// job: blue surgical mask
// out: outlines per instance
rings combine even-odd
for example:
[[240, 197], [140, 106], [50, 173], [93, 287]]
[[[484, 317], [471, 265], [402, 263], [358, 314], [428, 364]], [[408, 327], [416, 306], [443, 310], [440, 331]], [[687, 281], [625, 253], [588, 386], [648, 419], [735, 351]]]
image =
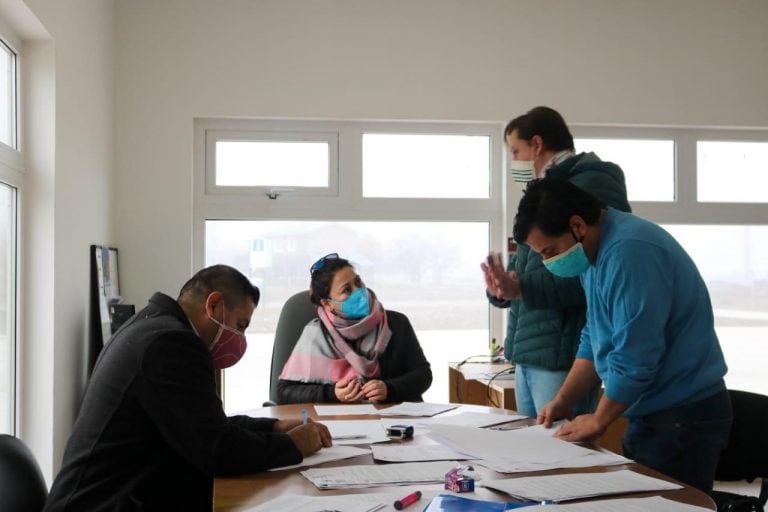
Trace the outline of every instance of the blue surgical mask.
[[328, 299], [332, 302], [341, 304], [341, 312], [346, 318], [353, 319], [360, 319], [370, 314], [370, 306], [368, 296], [368, 291], [364, 286], [355, 290], [343, 301], [335, 301]]
[[576, 239], [577, 243], [564, 252], [550, 258], [543, 260], [543, 264], [550, 272], [559, 277], [565, 278], [569, 278], [578, 276], [588, 269], [590, 262], [588, 258], [581, 242]]

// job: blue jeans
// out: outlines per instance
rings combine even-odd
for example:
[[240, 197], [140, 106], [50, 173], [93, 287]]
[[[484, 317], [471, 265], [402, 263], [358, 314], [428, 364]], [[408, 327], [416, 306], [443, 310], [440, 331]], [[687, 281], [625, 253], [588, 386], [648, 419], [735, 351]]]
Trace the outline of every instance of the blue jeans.
[[726, 389], [700, 401], [635, 418], [629, 418], [629, 425], [623, 440], [624, 455], [640, 463], [708, 493], [712, 490], [716, 467], [722, 450], [727, 446], [732, 422], [732, 413], [730, 397]]
[[[568, 375], [569, 370], [548, 370], [538, 367], [522, 364], [517, 364], [515, 370], [515, 396], [517, 412], [535, 419], [541, 408], [554, 398]], [[574, 410], [574, 415], [593, 412], [597, 404], [599, 385], [587, 395], [576, 403]]]

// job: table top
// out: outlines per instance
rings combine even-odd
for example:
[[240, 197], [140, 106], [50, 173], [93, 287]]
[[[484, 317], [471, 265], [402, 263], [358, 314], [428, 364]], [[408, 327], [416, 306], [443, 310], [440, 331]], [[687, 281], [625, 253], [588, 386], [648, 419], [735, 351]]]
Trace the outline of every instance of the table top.
[[[292, 494], [312, 496], [326, 496], [336, 494], [396, 492], [404, 496], [416, 490], [427, 491], [442, 491], [442, 484], [379, 487], [358, 489], [320, 490], [300, 474], [305, 467], [280, 471], [267, 471], [249, 475], [216, 479], [214, 490], [214, 510], [222, 512], [239, 511], [261, 504], [285, 494]], [[641, 473], [671, 481], [676, 481], [647, 467], [633, 463], [631, 464], [606, 467], [575, 468], [527, 473], [501, 474], [480, 466], [475, 466], [475, 470], [485, 479], [582, 472], [605, 472], [623, 469], [631, 469]], [[337, 420], [374, 419], [378, 416], [329, 416], [317, 417], [312, 404], [292, 404], [256, 409], [247, 413], [252, 416], [301, 419], [301, 410], [305, 408], [314, 421]], [[714, 503], [707, 494], [686, 485], [683, 489], [658, 493], [639, 493], [620, 497], [638, 497], [660, 495], [666, 498], [715, 510]], [[475, 492], [464, 494], [469, 497], [497, 501], [515, 501], [507, 495], [477, 486]], [[312, 467], [332, 467], [367, 464], [378, 464], [370, 454], [342, 460]], [[481, 406], [463, 405], [458, 409], [443, 414], [455, 414], [459, 412], [490, 412], [498, 414], [511, 414], [515, 412]], [[530, 419], [513, 421], [501, 427], [513, 427], [531, 423]]]

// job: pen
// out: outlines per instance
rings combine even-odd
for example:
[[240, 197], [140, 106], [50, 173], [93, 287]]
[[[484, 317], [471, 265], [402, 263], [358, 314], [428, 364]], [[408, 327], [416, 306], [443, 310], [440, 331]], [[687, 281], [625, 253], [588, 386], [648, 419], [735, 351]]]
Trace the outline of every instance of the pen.
[[308, 420], [308, 414], [306, 409], [304, 407], [301, 411], [302, 424], [306, 425]]
[[359, 439], [363, 439], [367, 437], [366, 435], [362, 434], [351, 434], [349, 435], [342, 435], [332, 436], [333, 441], [334, 440], [342, 440]]
[[394, 508], [397, 510], [401, 510], [407, 507], [415, 502], [420, 499], [422, 495], [421, 491], [416, 491], [394, 502]]

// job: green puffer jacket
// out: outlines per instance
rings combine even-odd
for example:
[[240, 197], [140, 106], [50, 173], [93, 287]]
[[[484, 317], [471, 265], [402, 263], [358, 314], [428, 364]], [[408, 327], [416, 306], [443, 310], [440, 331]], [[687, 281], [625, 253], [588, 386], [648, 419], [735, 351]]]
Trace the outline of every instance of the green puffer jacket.
[[[520, 245], [516, 254], [510, 256], [508, 271], [515, 270], [521, 283], [522, 300], [502, 301], [489, 296], [489, 302], [498, 307], [509, 307], [509, 320], [504, 347], [505, 357], [514, 362], [554, 370], [565, 370], [571, 367], [579, 343], [580, 333], [585, 321], [586, 302], [579, 278], [561, 278], [552, 274], [543, 266], [541, 257], [525, 245]], [[601, 161], [594, 153], [581, 153], [548, 170], [546, 176], [566, 180], [595, 195], [608, 206], [627, 212], [631, 211], [627, 198], [623, 171], [616, 164]]]

